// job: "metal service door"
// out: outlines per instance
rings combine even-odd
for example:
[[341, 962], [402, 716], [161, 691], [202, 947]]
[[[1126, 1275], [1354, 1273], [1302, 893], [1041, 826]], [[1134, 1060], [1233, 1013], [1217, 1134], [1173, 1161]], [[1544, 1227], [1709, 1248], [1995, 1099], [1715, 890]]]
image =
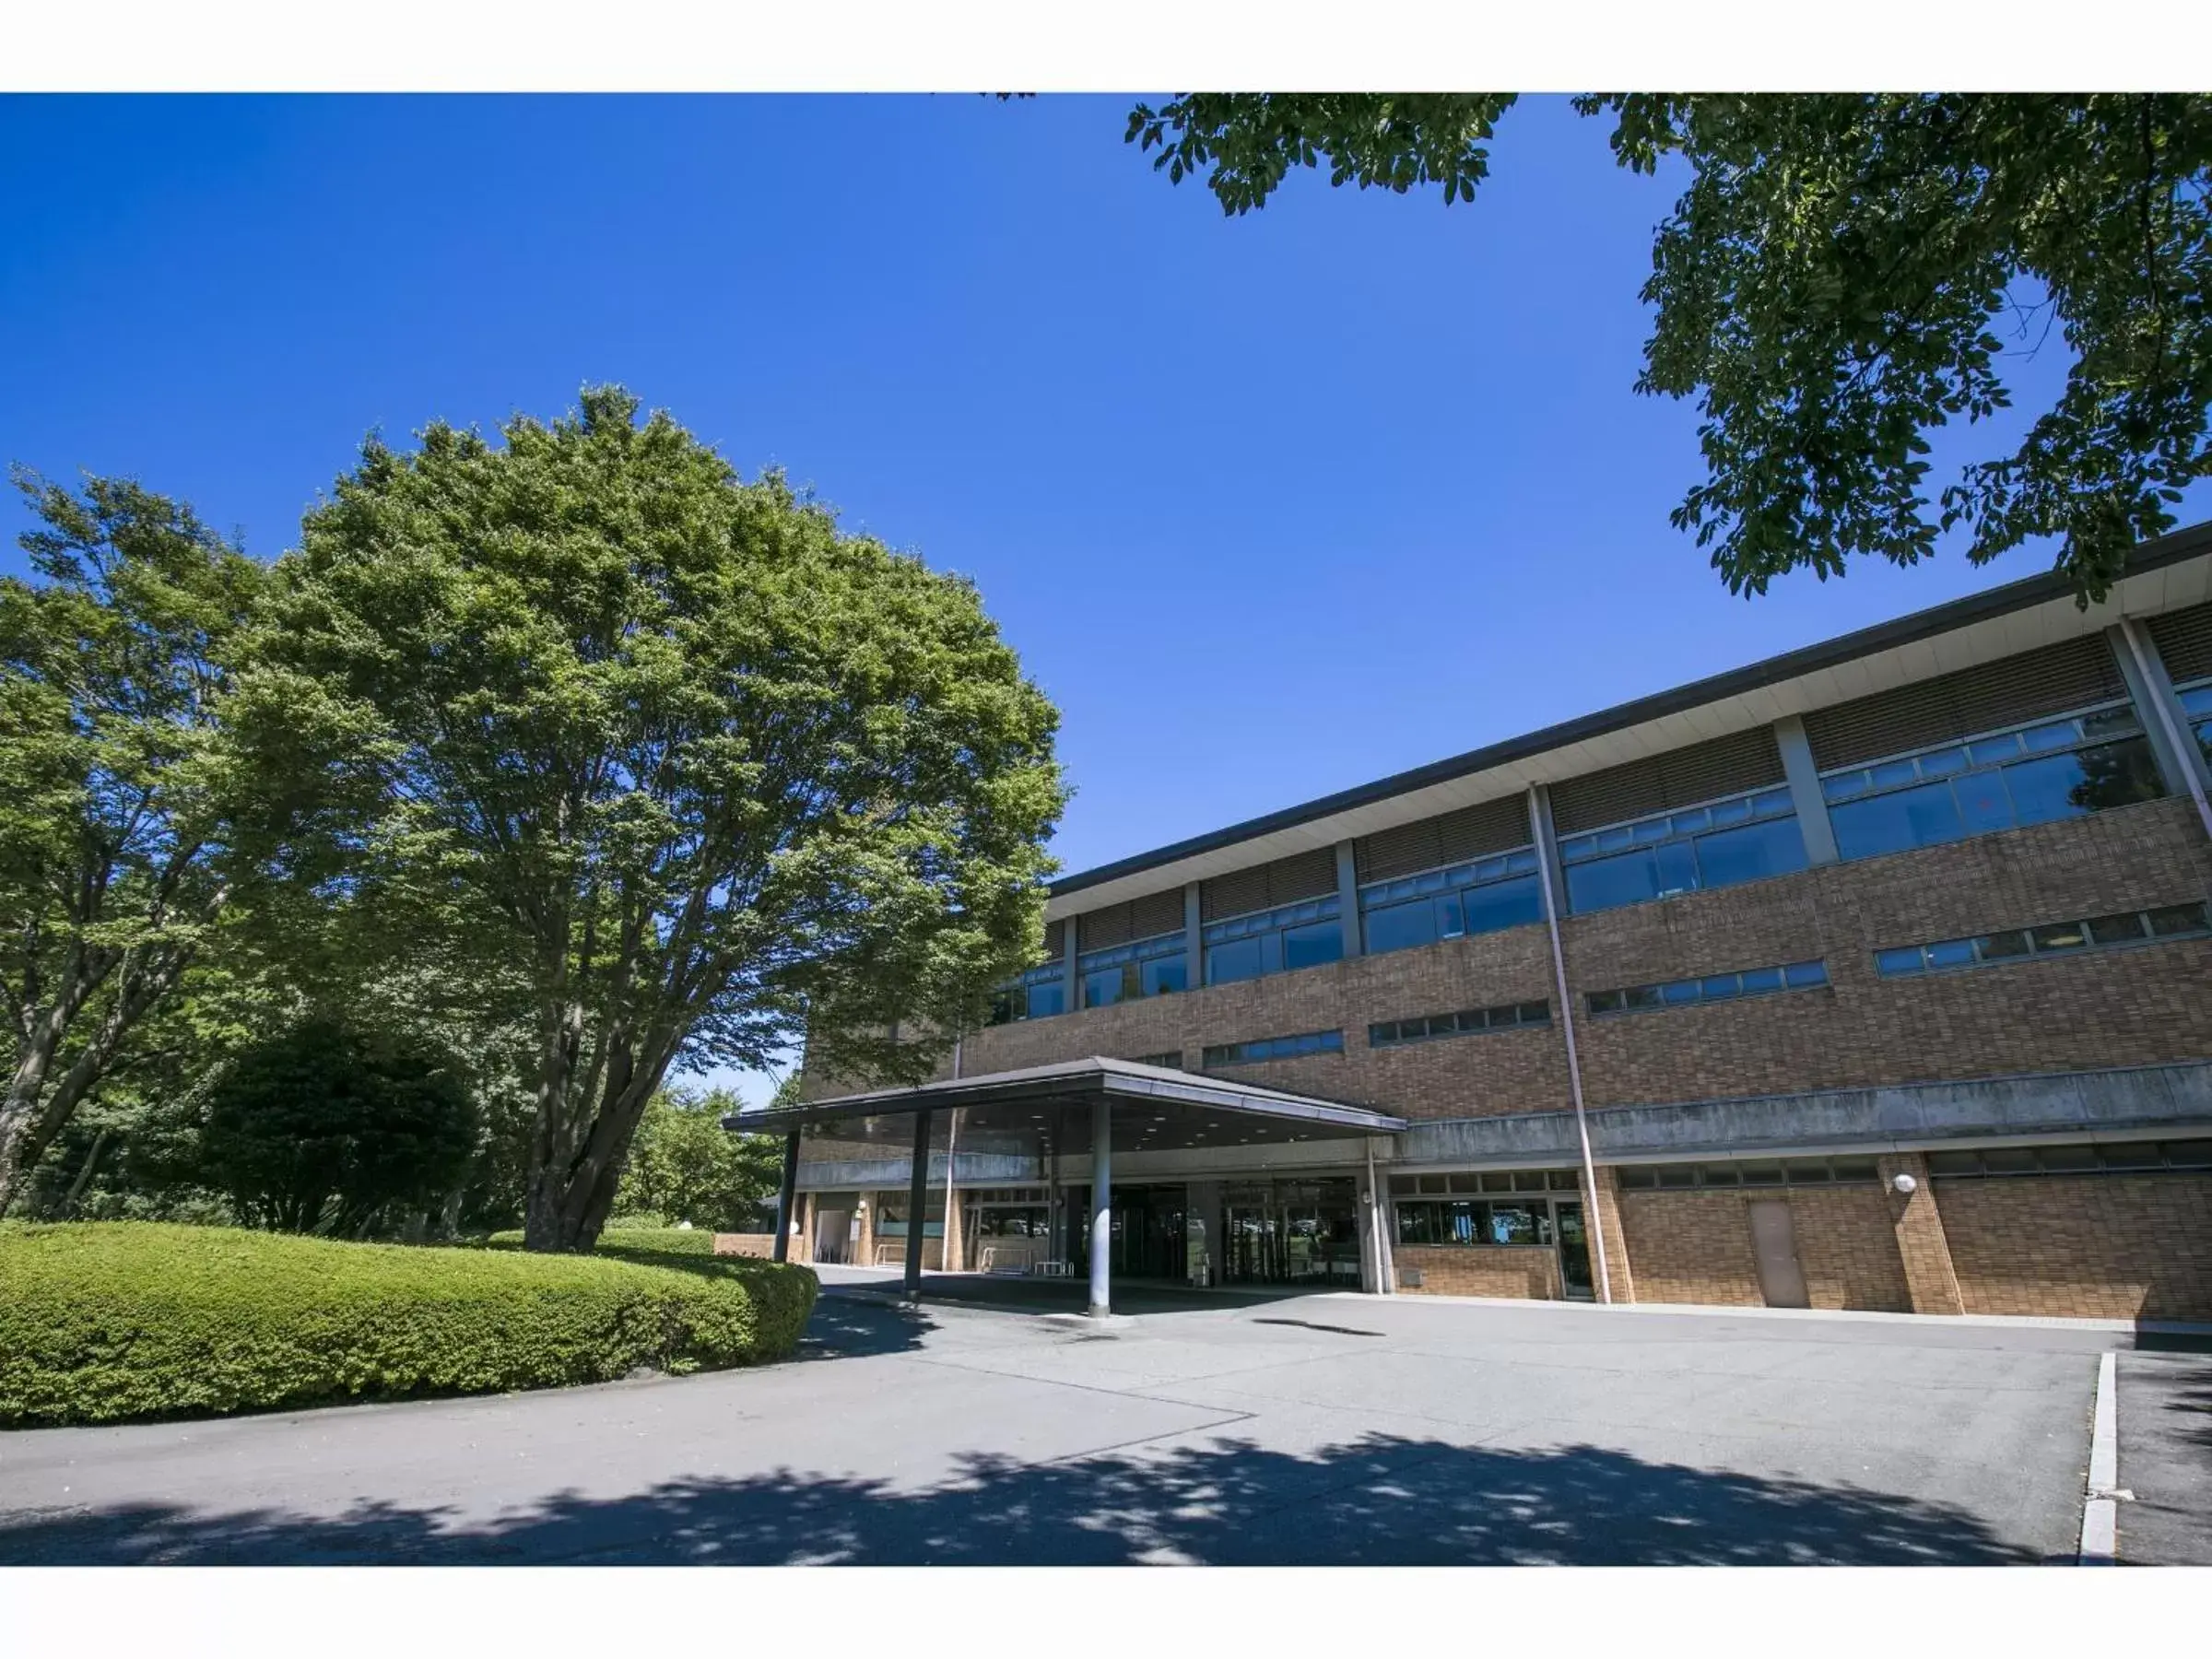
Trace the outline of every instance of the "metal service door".
[[1753, 1200], [1749, 1206], [1749, 1222], [1759, 1277], [1767, 1307], [1805, 1308], [1809, 1306], [1807, 1288], [1795, 1252], [1790, 1205], [1784, 1200]]

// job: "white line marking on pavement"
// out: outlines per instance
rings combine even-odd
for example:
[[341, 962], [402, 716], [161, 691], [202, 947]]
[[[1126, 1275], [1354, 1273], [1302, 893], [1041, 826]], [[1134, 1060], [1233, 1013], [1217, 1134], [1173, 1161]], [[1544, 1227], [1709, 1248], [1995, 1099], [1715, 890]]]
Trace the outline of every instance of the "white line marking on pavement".
[[2093, 1430], [2077, 1565], [2111, 1566], [2116, 1562], [2116, 1502], [2114, 1492], [2117, 1483], [2116, 1410], [2116, 1354], [2110, 1350], [2100, 1356], [2093, 1416]]

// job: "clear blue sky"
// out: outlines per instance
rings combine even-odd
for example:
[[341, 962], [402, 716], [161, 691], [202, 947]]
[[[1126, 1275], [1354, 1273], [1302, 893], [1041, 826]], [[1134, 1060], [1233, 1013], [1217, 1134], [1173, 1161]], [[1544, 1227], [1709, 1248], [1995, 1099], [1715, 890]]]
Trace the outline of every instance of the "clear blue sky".
[[[1065, 712], [1062, 755], [1077, 791], [1054, 849], [1073, 871], [2029, 573], [2048, 560], [2028, 552], [1979, 571], [1955, 555], [1910, 571], [1865, 565], [1841, 583], [1794, 578], [1760, 600], [1733, 598], [1665, 514], [1699, 475], [1693, 407], [1631, 394], [1648, 319], [1637, 295], [1671, 188], [1613, 167], [1604, 128], [1549, 99], [1523, 103], [1500, 135], [1492, 180], [1471, 208], [1295, 180], [1265, 212], [1230, 221], [1195, 182], [1172, 188], [1121, 141], [1127, 100], [1053, 98], [1008, 103], [959, 97], [473, 100], [0, 99], [0, 455], [51, 473], [132, 473], [274, 557], [371, 427], [396, 440], [434, 417], [489, 427], [513, 410], [558, 414], [584, 382], [616, 379], [677, 417], [748, 474], [779, 464], [865, 530], [973, 578], [1029, 668]], [[2065, 368], [2055, 347], [2019, 374], [2023, 403], [2039, 406]], [[12, 497], [0, 510], [9, 570], [24, 515]]]

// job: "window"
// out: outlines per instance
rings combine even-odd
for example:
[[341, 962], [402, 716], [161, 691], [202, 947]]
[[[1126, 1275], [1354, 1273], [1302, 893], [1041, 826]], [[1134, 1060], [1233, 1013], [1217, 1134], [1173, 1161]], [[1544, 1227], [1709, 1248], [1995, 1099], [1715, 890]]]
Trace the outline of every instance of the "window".
[[1442, 940], [1542, 921], [1541, 892], [1535, 851], [1525, 849], [1367, 887], [1359, 894], [1367, 951], [1373, 955]]
[[1880, 950], [1875, 956], [1877, 972], [1884, 977], [1909, 977], [1945, 970], [2206, 935], [2212, 930], [2206, 905], [2201, 901], [1968, 937]]
[[2212, 1139], [2199, 1139], [1931, 1151], [1925, 1155], [1930, 1175], [1949, 1178], [2080, 1174], [2145, 1173], [2212, 1171]]
[[1343, 1031], [1326, 1030], [1205, 1047], [1202, 1064], [1207, 1067], [1247, 1065], [1318, 1053], [1343, 1052]]
[[1084, 1007], [1094, 1007], [1186, 990], [1187, 935], [1179, 932], [1120, 947], [1088, 953], [1078, 958], [1077, 966]]
[[1582, 914], [1698, 889], [1722, 888], [1805, 869], [1806, 855], [1789, 790], [1777, 787], [1687, 810], [1662, 814], [1563, 840], [1559, 846], [1570, 912]]
[[2208, 762], [2212, 762], [2212, 681], [2206, 681], [2178, 692], [2179, 700], [2200, 748]]
[[1332, 962], [1344, 955], [1339, 900], [1334, 895], [1209, 924], [1203, 931], [1206, 983], [1218, 984]]
[[1384, 1047], [1450, 1036], [1533, 1027], [1547, 1027], [1551, 1024], [1548, 1001], [1536, 1001], [1376, 1023], [1369, 1028], [1370, 1047]]
[[1623, 1165], [1617, 1170], [1618, 1183], [1624, 1190], [1669, 1190], [1873, 1183], [1880, 1179], [1875, 1159], [1868, 1157], [1841, 1156], [1706, 1163]]
[[1605, 1016], [1702, 1003], [1715, 1003], [1783, 991], [1817, 988], [1830, 983], [1824, 962], [1817, 959], [1768, 968], [1759, 968], [1652, 984], [1590, 993], [1586, 999], [1592, 1016]]
[[1551, 1245], [1554, 1240], [1551, 1206], [1544, 1200], [1402, 1199], [1394, 1202], [1398, 1241], [1401, 1244], [1481, 1247]]
[[1182, 1051], [1167, 1051], [1159, 1053], [1130, 1057], [1131, 1063], [1179, 1070], [1182, 1065]]
[[1849, 860], [1935, 844], [2000, 830], [2064, 818], [2160, 796], [2165, 791], [2132, 707], [2118, 704], [2082, 714], [1826, 775], [1821, 779], [1841, 857]]
[[1065, 1013], [1065, 979], [1064, 966], [1056, 961], [1029, 970], [1018, 980], [994, 992], [989, 1024], [996, 1025]]

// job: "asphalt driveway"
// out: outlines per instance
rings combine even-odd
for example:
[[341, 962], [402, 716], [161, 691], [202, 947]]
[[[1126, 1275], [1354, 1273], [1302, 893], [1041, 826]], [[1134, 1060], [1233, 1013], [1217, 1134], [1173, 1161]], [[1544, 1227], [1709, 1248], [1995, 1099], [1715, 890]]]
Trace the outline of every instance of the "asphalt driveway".
[[1805, 1316], [1698, 1314], [1322, 1296], [1226, 1305], [1165, 1300], [1107, 1331], [1028, 1311], [934, 1305], [916, 1313], [835, 1284], [822, 1299], [802, 1359], [764, 1370], [476, 1400], [344, 1408], [216, 1422], [0, 1433], [0, 1562], [274, 1561], [1063, 1563], [2035, 1562], [2072, 1559], [2078, 1537], [2099, 1355], [2114, 1338], [2099, 1330]]

